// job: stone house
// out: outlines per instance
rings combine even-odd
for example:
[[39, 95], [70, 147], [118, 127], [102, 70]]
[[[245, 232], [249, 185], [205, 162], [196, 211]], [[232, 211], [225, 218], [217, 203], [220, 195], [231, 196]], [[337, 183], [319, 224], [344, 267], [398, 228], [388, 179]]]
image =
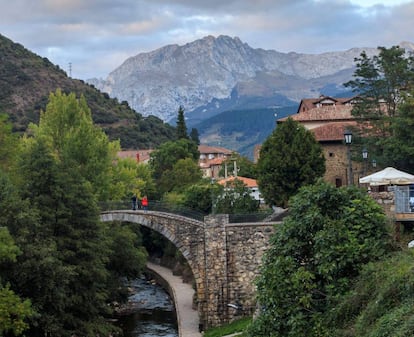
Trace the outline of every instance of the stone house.
[[[317, 141], [321, 144], [326, 161], [326, 171], [324, 176], [324, 180], [333, 184], [338, 187], [347, 184], [348, 178], [347, 168], [348, 168], [347, 146], [344, 142], [344, 133], [346, 129], [356, 125], [355, 118], [350, 114], [356, 98], [335, 98], [323, 95], [317, 98], [302, 99], [296, 113], [289, 117], [300, 123], [307, 129], [313, 132]], [[359, 178], [363, 173], [363, 166], [361, 162], [352, 162], [352, 180], [354, 184], [358, 184]], [[277, 121], [278, 124], [283, 122], [288, 118], [284, 118]]]

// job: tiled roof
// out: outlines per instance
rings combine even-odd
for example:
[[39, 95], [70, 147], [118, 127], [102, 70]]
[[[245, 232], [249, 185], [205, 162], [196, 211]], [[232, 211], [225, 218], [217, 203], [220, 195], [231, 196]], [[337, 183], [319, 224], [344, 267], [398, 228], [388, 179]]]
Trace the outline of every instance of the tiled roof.
[[[323, 121], [346, 120], [350, 120], [354, 119], [351, 113], [353, 106], [351, 103], [355, 98], [334, 98], [326, 96], [322, 96], [318, 98], [303, 99], [300, 104], [298, 110], [296, 114], [290, 116], [293, 120], [300, 122]], [[328, 102], [334, 102], [334, 105], [324, 105], [322, 104], [327, 101]], [[288, 117], [280, 119], [281, 122], [285, 121]]]
[[353, 126], [356, 125], [356, 122], [349, 122], [341, 123], [335, 122], [337, 123], [331, 123], [325, 124], [321, 126], [310, 130], [311, 131], [312, 131], [315, 136], [316, 140], [320, 142], [329, 141], [342, 141], [344, 138], [344, 132], [349, 126]]
[[230, 177], [218, 181], [218, 183], [224, 186], [229, 182], [231, 182], [235, 180], [235, 179], [240, 180], [248, 187], [250, 188], [257, 187], [258, 185], [256, 180], [254, 179], [238, 176], [237, 177], [231, 176]]
[[200, 154], [221, 154], [230, 155], [234, 152], [230, 150], [225, 148], [219, 147], [210, 146], [206, 145], [199, 145], [198, 148]]

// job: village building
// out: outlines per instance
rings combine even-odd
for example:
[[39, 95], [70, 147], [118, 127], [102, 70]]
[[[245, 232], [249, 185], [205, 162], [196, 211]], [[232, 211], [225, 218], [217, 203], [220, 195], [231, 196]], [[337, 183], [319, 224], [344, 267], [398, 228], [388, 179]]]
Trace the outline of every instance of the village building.
[[228, 184], [236, 180], [240, 181], [248, 188], [250, 192], [250, 196], [262, 204], [264, 203], [264, 200], [261, 194], [256, 180], [254, 179], [249, 178], [240, 176], [229, 176], [229, 177], [222, 179], [218, 180], [219, 184], [226, 187]]
[[[317, 98], [302, 99], [300, 103], [296, 114], [291, 115], [290, 118], [300, 123], [307, 129], [312, 131], [317, 141], [321, 144], [326, 161], [326, 171], [324, 176], [324, 180], [338, 187], [348, 184], [349, 176], [348, 145], [344, 141], [344, 132], [357, 123], [351, 113], [353, 106], [355, 102], [355, 98], [335, 98], [327, 96], [321, 96]], [[365, 172], [362, 160], [357, 162], [353, 161], [350, 180], [353, 184], [358, 184], [359, 179]], [[288, 117], [276, 121], [278, 124], [284, 122]]]
[[203, 177], [208, 178], [215, 179], [219, 179], [219, 173], [222, 167], [223, 162], [230, 158], [233, 153], [233, 151], [220, 147], [204, 145], [199, 145], [198, 148], [200, 154], [199, 161], [199, 166], [202, 171]]

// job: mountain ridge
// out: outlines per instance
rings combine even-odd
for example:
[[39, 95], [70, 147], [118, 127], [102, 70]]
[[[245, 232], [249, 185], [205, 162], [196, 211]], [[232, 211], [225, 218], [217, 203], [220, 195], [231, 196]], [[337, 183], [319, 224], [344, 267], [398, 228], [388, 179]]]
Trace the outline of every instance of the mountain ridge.
[[[168, 121], [175, 117], [179, 105], [183, 106], [188, 117], [203, 120], [203, 107], [210, 106], [208, 117], [220, 112], [220, 103], [235, 97], [274, 97], [272, 104], [277, 104], [279, 99], [298, 103], [301, 98], [323, 94], [317, 90], [327, 86], [336, 87], [338, 93], [344, 90], [341, 85], [352, 77], [354, 66], [354, 60], [363, 50], [370, 56], [378, 53], [377, 48], [352, 48], [345, 51], [320, 53], [322, 54], [282, 53], [274, 50], [256, 49], [243, 42], [237, 37], [232, 38], [224, 35], [216, 37], [211, 35], [180, 46], [176, 44], [168, 45], [146, 53], [141, 53], [127, 59], [118, 67], [111, 72], [105, 80], [87, 80], [113, 97], [127, 101], [137, 111], [145, 115], [151, 114]], [[232, 102], [231, 109], [240, 109], [236, 102]], [[218, 110], [210, 108], [213, 101]], [[267, 84], [263, 77], [267, 77]]]

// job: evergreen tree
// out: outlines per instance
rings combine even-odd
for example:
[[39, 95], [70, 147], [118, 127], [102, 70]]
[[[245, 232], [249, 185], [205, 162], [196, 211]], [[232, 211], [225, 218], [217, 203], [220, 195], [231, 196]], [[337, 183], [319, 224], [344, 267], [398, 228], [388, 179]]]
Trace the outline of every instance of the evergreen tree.
[[197, 129], [196, 128], [192, 128], [190, 134], [190, 139], [198, 145], [200, 145], [199, 133]]
[[267, 204], [285, 207], [287, 206], [289, 198], [294, 195], [301, 186], [313, 184], [320, 177], [325, 173], [325, 159], [320, 145], [316, 140], [312, 132], [305, 129], [302, 125], [290, 118], [285, 122], [278, 126], [263, 144], [260, 153], [260, 157], [257, 166], [257, 170], [258, 184], [261, 192]]
[[187, 132], [187, 128], [186, 126], [184, 114], [184, 110], [182, 106], [180, 106], [178, 112], [177, 120], [176, 133], [177, 140], [184, 139], [189, 139]]
[[[344, 84], [349, 87], [357, 94], [352, 112], [358, 122], [356, 130], [356, 136], [363, 137], [362, 141], [372, 157], [382, 166], [391, 166], [395, 164], [393, 151], [399, 148], [392, 145], [398, 132], [395, 125], [401, 114], [400, 108], [411, 95], [414, 87], [414, 56], [407, 57], [405, 50], [397, 46], [391, 48], [379, 47], [379, 54], [369, 58], [365, 52], [361, 53], [360, 57], [356, 59], [356, 69], [354, 75], [355, 79]], [[404, 117], [405, 122], [410, 121], [406, 113]], [[403, 167], [399, 166], [400, 169], [407, 168], [403, 163]], [[414, 146], [410, 142], [409, 146]]]

